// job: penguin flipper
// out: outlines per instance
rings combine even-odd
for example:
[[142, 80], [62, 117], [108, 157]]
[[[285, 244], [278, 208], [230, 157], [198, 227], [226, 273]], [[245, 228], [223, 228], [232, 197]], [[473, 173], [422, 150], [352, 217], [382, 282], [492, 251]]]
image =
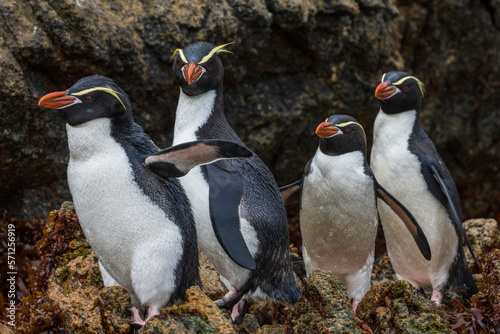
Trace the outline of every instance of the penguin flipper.
[[225, 170], [220, 169], [217, 165], [213, 164], [205, 166], [208, 175], [209, 189], [209, 206], [210, 216], [216, 237], [219, 242], [229, 257], [240, 266], [250, 270], [256, 270], [256, 265], [243, 237], [240, 228], [239, 206], [243, 195], [244, 184], [243, 180], [239, 174]]
[[250, 157], [254, 154], [245, 147], [233, 142], [220, 140], [203, 140], [184, 143], [180, 144], [158, 152], [146, 158], [145, 163], [153, 172], [163, 178], [177, 177], [181, 177], [185, 175], [193, 168], [199, 165], [207, 164], [217, 160], [239, 157]]
[[432, 175], [438, 183], [441, 189], [446, 198], [447, 203], [446, 208], [451, 219], [460, 238], [459, 239], [463, 238], [469, 250], [471, 255], [479, 269], [480, 266], [473, 252], [472, 248], [464, 230], [462, 225], [461, 214], [459, 214], [459, 208], [456, 207], [460, 205], [458, 195], [452, 190], [455, 189], [454, 183], [452, 187], [453, 180], [449, 177], [442, 176], [435, 164], [430, 159], [425, 160], [425, 166], [429, 169]]
[[375, 184], [376, 192], [377, 197], [384, 201], [404, 223], [406, 227], [409, 231], [413, 237], [419, 249], [426, 260], [431, 261], [431, 250], [429, 244], [425, 235], [423, 231], [414, 217], [408, 209], [401, 203], [391, 194], [386, 190], [374, 179]]
[[279, 188], [282, 197], [285, 205], [289, 205], [295, 202], [300, 200], [301, 189], [302, 185], [303, 179], [294, 182], [293, 183]]

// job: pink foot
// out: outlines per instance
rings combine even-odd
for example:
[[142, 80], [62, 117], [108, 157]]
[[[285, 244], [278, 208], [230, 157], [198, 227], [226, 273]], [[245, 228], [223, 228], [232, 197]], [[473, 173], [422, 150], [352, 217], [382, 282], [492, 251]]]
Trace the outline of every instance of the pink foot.
[[433, 290], [432, 296], [431, 299], [432, 300], [437, 304], [441, 304], [443, 296], [443, 294], [441, 292], [437, 290]]
[[149, 321], [152, 317], [159, 315], [160, 313], [157, 307], [151, 307], [149, 308], [148, 309], [148, 314], [146, 320], [145, 318], [145, 322]]
[[231, 288], [226, 295], [224, 295], [221, 299], [214, 301], [217, 307], [221, 307], [224, 306], [225, 303], [233, 298], [237, 293], [236, 289], [233, 287], [231, 287]]
[[232, 318], [233, 323], [238, 324], [242, 322], [246, 313], [247, 307], [247, 301], [244, 299], [240, 299], [237, 304], [233, 307], [231, 315], [231, 320]]
[[126, 307], [127, 310], [131, 312], [131, 319], [129, 322], [132, 328], [137, 329], [145, 325], [146, 322], [144, 321], [140, 315], [139, 310], [134, 306], [130, 305]]
[[353, 311], [356, 315], [356, 310], [358, 305], [360, 301], [361, 300], [354, 300], [353, 298], [352, 305]]

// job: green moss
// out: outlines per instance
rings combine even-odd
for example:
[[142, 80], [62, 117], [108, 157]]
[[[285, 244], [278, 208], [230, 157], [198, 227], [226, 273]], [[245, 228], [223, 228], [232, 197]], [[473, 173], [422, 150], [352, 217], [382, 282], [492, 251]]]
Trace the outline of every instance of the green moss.
[[402, 298], [403, 297], [407, 287], [405, 283], [403, 281], [399, 281], [395, 284], [393, 285], [392, 290], [394, 297], [398, 298]]
[[211, 325], [206, 322], [207, 319], [201, 319], [204, 317], [194, 316], [190, 316], [183, 318], [182, 321], [185, 327], [192, 330], [197, 333], [218, 333], [218, 330]]
[[103, 286], [103, 279], [101, 275], [95, 275], [90, 278], [90, 284], [98, 287]]
[[63, 267], [56, 269], [54, 275], [58, 278], [60, 283], [63, 283], [68, 278], [70, 273], [68, 269], [69, 268]]

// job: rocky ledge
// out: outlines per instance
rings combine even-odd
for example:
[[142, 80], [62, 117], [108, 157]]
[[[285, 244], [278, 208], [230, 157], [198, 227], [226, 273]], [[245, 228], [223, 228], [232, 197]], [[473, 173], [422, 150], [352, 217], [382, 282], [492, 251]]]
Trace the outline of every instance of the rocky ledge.
[[[406, 282], [395, 280], [389, 261], [386, 256], [379, 260], [373, 271], [373, 286], [358, 306], [357, 316], [353, 314], [346, 291], [336, 276], [329, 272], [318, 271], [309, 276], [300, 278], [304, 294], [297, 304], [288, 307], [267, 301], [251, 303], [243, 322], [238, 325], [232, 324], [229, 313], [216, 307], [213, 300], [221, 297], [226, 291], [213, 268], [202, 254], [200, 267], [203, 284], [203, 290], [196, 286], [187, 290], [184, 304], [164, 308], [160, 315], [148, 322], [138, 333], [413, 333], [451, 333], [455, 332], [496, 333], [500, 328], [500, 235], [497, 221], [477, 219], [464, 224], [479, 259], [483, 264], [481, 272], [476, 275], [480, 292], [469, 301], [461, 300], [452, 295], [448, 295], [443, 305], [436, 305]], [[131, 302], [127, 291], [120, 287], [104, 287], [98, 265], [97, 258], [84, 238], [71, 202], [65, 202], [60, 210], [50, 213], [41, 239], [36, 246], [41, 259], [39, 266], [33, 269], [30, 278], [30, 295], [25, 298], [17, 311], [17, 333], [129, 333], [129, 313], [124, 307]]]

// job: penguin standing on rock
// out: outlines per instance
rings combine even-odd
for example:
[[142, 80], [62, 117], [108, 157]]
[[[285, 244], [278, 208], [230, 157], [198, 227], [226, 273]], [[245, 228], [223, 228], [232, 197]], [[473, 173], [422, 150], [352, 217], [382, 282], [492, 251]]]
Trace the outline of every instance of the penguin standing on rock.
[[450, 174], [432, 142], [420, 126], [418, 115], [421, 109], [425, 91], [423, 83], [419, 79], [404, 72], [390, 72], [383, 75], [379, 84], [375, 91], [375, 96], [379, 99], [380, 109], [374, 124], [374, 141], [371, 156], [371, 165], [376, 178], [413, 213], [428, 238], [432, 253], [432, 259], [429, 263], [417, 252], [414, 244], [407, 241], [412, 237], [401, 226], [401, 220], [382, 203], [379, 210], [391, 262], [395, 271], [399, 277], [408, 281], [416, 287], [432, 287], [433, 291], [431, 299], [437, 303], [441, 303], [445, 291], [452, 285], [468, 297], [477, 292], [477, 287], [467, 265], [462, 244], [463, 239], [473, 254], [462, 226], [461, 205], [456, 187]]
[[[296, 303], [302, 293], [292, 269], [289, 251], [289, 235], [286, 213], [280, 193], [273, 176], [267, 167], [255, 154], [252, 158], [222, 161], [206, 166], [196, 167], [180, 180], [193, 207], [200, 248], [204, 252], [220, 275], [223, 282], [229, 290], [225, 297], [215, 303], [220, 307], [232, 308], [232, 320], [237, 323], [242, 320], [245, 313], [246, 298], [268, 298], [290, 304]], [[204, 42], [199, 42], [175, 51], [173, 59], [173, 71], [176, 81], [180, 87], [180, 95], [177, 107], [173, 141], [175, 145], [189, 141], [209, 139], [223, 139], [243, 144], [226, 120], [224, 113], [223, 96], [223, 65], [217, 54], [221, 52], [229, 52], [224, 49], [225, 45], [217, 46]]]
[[316, 153], [306, 166], [303, 179], [293, 185], [281, 188], [291, 196], [293, 191], [301, 190], [300, 223], [303, 244], [302, 251], [307, 275], [316, 270], [330, 270], [339, 277], [351, 298], [354, 311], [362, 298], [370, 287], [372, 266], [374, 261], [375, 241], [378, 226], [377, 197], [383, 200], [403, 221], [418, 248], [426, 259], [431, 259], [431, 254], [427, 240], [411, 213], [380, 185], [373, 175], [366, 159], [366, 139], [364, 129], [355, 118], [345, 115], [332, 115], [317, 127], [316, 133], [320, 138]]
[[[68, 170], [68, 182], [80, 223], [87, 239], [96, 255], [108, 285], [118, 284], [126, 289], [131, 296], [132, 328], [141, 327], [166, 304], [184, 300], [187, 287], [201, 284], [198, 268], [198, 254], [196, 232], [191, 207], [180, 182], [174, 178], [163, 180], [155, 174], [179, 176], [186, 173], [192, 166], [231, 156], [251, 156], [251, 152], [237, 144], [218, 141], [188, 143], [159, 152], [157, 148], [133, 119], [131, 106], [128, 97], [112, 80], [103, 76], [96, 75], [82, 79], [66, 91], [47, 94], [38, 102], [41, 107], [61, 110], [65, 117], [70, 155]], [[146, 166], [143, 161], [149, 156], [150, 167]]]

